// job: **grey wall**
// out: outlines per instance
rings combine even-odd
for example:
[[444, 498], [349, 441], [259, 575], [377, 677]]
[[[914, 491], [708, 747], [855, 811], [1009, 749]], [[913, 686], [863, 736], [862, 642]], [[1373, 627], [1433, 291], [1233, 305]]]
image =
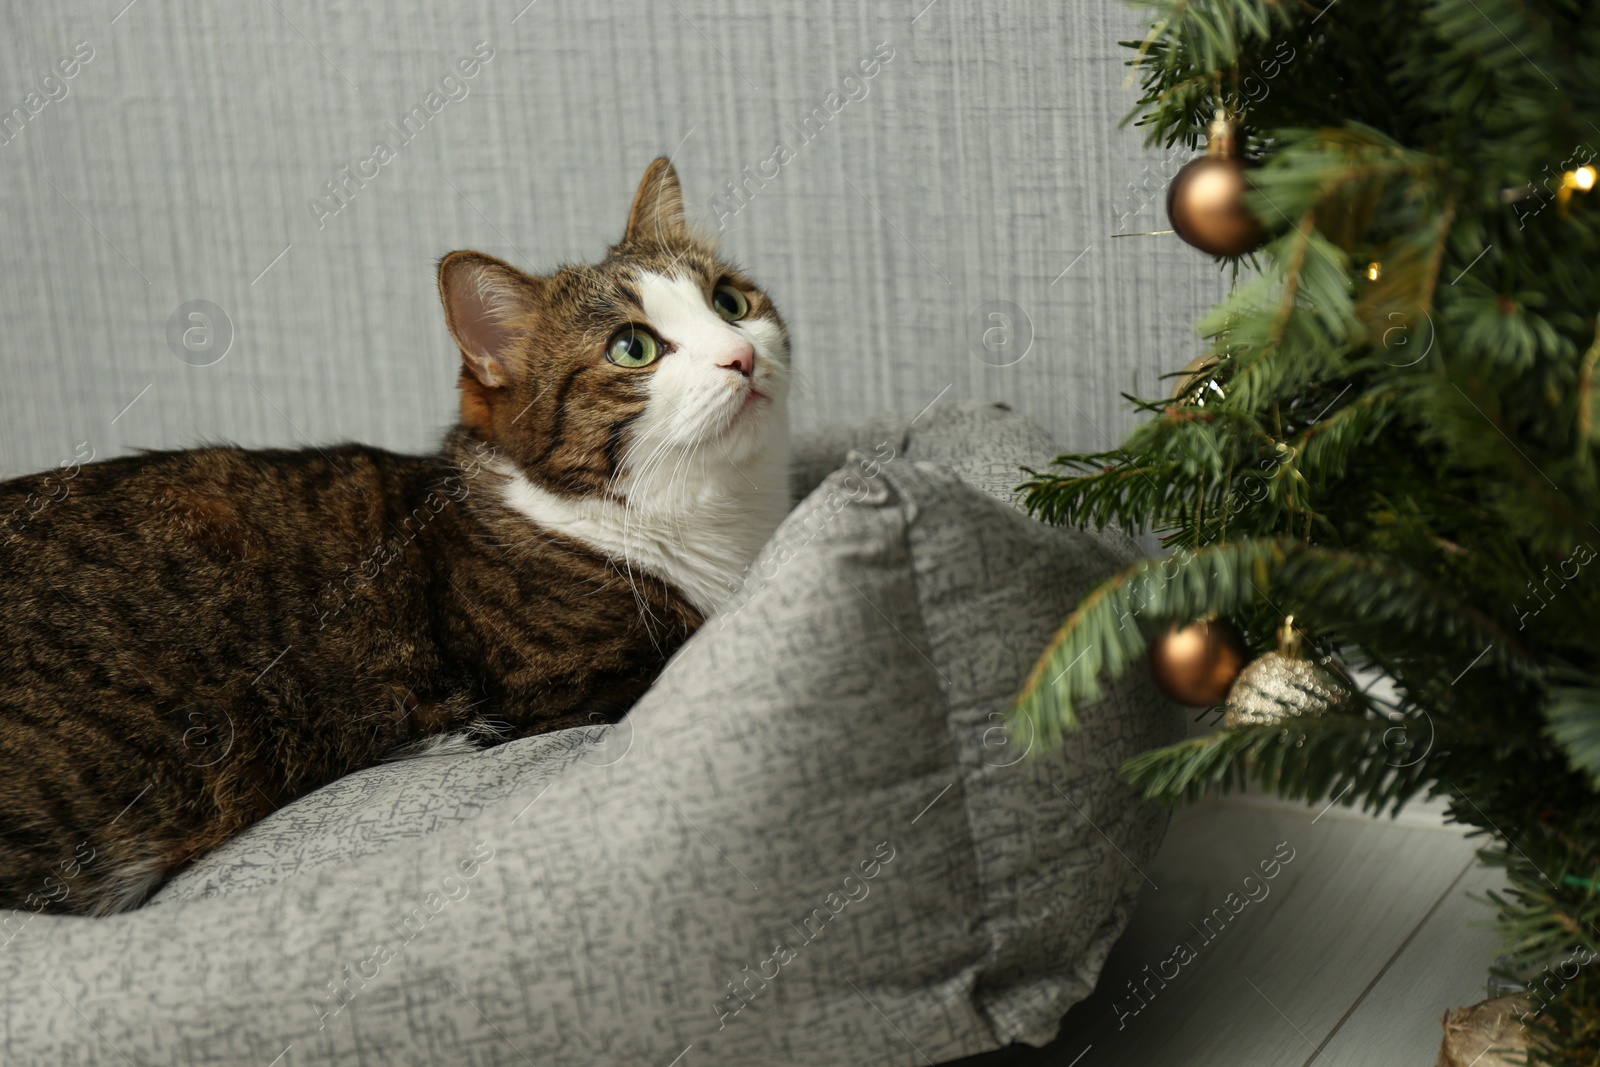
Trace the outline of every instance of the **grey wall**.
[[[1210, 261], [1170, 237], [1111, 238], [1112, 233], [1165, 228], [1159, 185], [1170, 164], [1115, 124], [1134, 99], [1116, 40], [1139, 35], [1135, 13], [1116, 2], [782, 0], [774, 3], [691, 0], [352, 3], [308, 0], [71, 0], [0, 12], [0, 116], [22, 107], [0, 134], [0, 324], [0, 477], [57, 464], [85, 441], [99, 455], [225, 439], [258, 446], [355, 439], [404, 450], [427, 449], [452, 418], [454, 361], [433, 288], [433, 263], [450, 248], [475, 247], [534, 269], [595, 257], [620, 233], [635, 182], [652, 156], [671, 152], [705, 223], [725, 226], [724, 247], [769, 287], [791, 325], [801, 383], [794, 404], [799, 425], [927, 404], [937, 396], [1006, 399], [1076, 449], [1106, 446], [1131, 424], [1117, 391], [1179, 368], [1200, 350], [1190, 323], [1225, 287]], [[221, 307], [233, 335], [225, 357], [169, 343], [168, 320], [195, 299]], [[481, 41], [494, 57], [460, 82], [409, 144], [388, 130]], [[341, 167], [367, 159], [380, 138], [396, 153], [333, 214], [310, 207]], [[780, 139], [795, 155], [736, 214], [712, 205], [725, 183], [772, 157]], [[1017, 363], [1027, 326], [1014, 320], [1009, 349], [969, 342], [988, 301], [1010, 301], [1031, 321], [1032, 345]], [[883, 41], [895, 55], [861, 86], [843, 81]], [[830, 102], [837, 111], [808, 145], [793, 128]], [[56, 67], [82, 41], [94, 52], [67, 80]]]

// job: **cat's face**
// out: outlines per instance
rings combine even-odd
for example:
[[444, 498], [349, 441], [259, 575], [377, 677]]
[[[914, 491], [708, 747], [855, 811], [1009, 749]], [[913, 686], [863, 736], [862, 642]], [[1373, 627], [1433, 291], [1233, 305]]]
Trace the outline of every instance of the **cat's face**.
[[659, 490], [676, 469], [714, 456], [736, 465], [751, 463], [787, 434], [788, 342], [785, 326], [766, 294], [688, 228], [676, 173], [666, 159], [653, 162], [638, 189], [625, 236], [600, 263], [534, 277], [492, 257], [469, 251], [451, 253], [440, 264], [440, 286], [448, 324], [464, 358], [460, 380], [462, 421], [544, 489], [566, 495], [604, 494], [635, 503]]

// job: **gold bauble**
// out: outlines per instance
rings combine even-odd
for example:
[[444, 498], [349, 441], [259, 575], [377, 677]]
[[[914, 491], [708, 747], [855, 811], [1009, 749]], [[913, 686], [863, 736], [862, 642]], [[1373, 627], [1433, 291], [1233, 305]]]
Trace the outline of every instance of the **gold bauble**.
[[1213, 382], [1200, 392], [1195, 388], [1203, 376], [1220, 361], [1220, 357], [1214, 353], [1205, 353], [1190, 361], [1181, 371], [1178, 382], [1171, 395], [1172, 400], [1203, 406], [1210, 395], [1221, 396], [1221, 388]]
[[1247, 653], [1242, 635], [1236, 626], [1225, 620], [1216, 619], [1195, 622], [1184, 626], [1176, 624], [1151, 643], [1149, 656], [1151, 668], [1158, 688], [1173, 701], [1193, 707], [1210, 707], [1222, 702], [1244, 665]]
[[1350, 693], [1308, 659], [1272, 651], [1253, 661], [1242, 670], [1227, 697], [1226, 726], [1257, 725], [1278, 725], [1292, 718], [1320, 715], [1348, 699]]
[[1245, 204], [1244, 195], [1250, 187], [1246, 172], [1257, 164], [1239, 157], [1232, 125], [1220, 111], [1210, 127], [1206, 155], [1184, 165], [1174, 177], [1168, 190], [1167, 211], [1174, 230], [1181, 239], [1203, 251], [1218, 257], [1236, 257], [1257, 249], [1267, 237], [1261, 224]]

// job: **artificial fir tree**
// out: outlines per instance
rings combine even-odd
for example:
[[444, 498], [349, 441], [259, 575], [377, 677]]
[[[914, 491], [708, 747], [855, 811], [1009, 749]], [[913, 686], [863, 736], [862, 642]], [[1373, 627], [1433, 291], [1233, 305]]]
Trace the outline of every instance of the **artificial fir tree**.
[[[1485, 833], [1482, 861], [1503, 869], [1509, 890], [1494, 897], [1514, 974], [1538, 979], [1527, 1024], [1545, 1029], [1554, 1045], [1533, 1058], [1559, 1064], [1600, 1063], [1600, 256], [1600, 190], [1592, 190], [1600, 141], [1600, 9], [1583, 0], [1159, 0], [1133, 63], [1144, 92], [1133, 114], [1153, 144], [1199, 146], [1219, 114], [1246, 161], [1246, 204], [1267, 234], [1254, 256], [1232, 262], [1234, 289], [1198, 326], [1215, 361], [1187, 378], [1175, 397], [1135, 402], [1148, 416], [1116, 450], [1064, 456], [1028, 481], [1030, 507], [1045, 520], [1160, 531], [1173, 554], [1132, 566], [1087, 596], [1044, 654], [1014, 714], [1047, 740], [1072, 727], [1103, 675], [1143, 669], [1146, 647], [1175, 624], [1231, 619], [1255, 656], [1276, 649], [1284, 620], [1341, 701], [1282, 721], [1238, 723], [1132, 760], [1124, 771], [1151, 796], [1174, 802], [1254, 779], [1286, 796], [1394, 810], [1423, 792], [1448, 797], [1450, 816]], [[1174, 240], [1174, 254], [1200, 254]]]

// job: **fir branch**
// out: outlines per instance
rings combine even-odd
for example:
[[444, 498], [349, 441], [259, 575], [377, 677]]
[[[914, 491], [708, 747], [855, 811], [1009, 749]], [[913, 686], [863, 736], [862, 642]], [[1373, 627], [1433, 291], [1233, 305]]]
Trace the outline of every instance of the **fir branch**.
[[1168, 747], [1140, 754], [1124, 763], [1121, 772], [1149, 798], [1169, 804], [1195, 800], [1214, 787], [1224, 794], [1253, 780], [1287, 798], [1312, 802], [1332, 797], [1348, 806], [1358, 802], [1372, 812], [1396, 811], [1431, 780], [1428, 757], [1433, 737], [1414, 736], [1395, 722], [1356, 715], [1333, 714], [1288, 720], [1282, 725], [1243, 726], [1191, 738]]
[[1548, 724], [1545, 729], [1546, 735], [1562, 749], [1573, 769], [1586, 775], [1596, 788], [1600, 788], [1600, 687], [1570, 686], [1552, 688], [1543, 712]]
[[1116, 678], [1147, 648], [1146, 632], [1215, 614], [1232, 615], [1261, 602], [1276, 612], [1327, 620], [1325, 632], [1334, 641], [1410, 651], [1414, 669], [1431, 661], [1435, 675], [1453, 670], [1475, 657], [1496, 671], [1526, 672], [1525, 652], [1498, 624], [1415, 571], [1396, 562], [1307, 545], [1293, 538], [1248, 539], [1202, 548], [1178, 558], [1137, 561], [1093, 590], [1058, 630], [1030, 673], [1013, 711], [1013, 724], [1053, 743], [1078, 724], [1079, 709], [1101, 698], [1100, 672]]

